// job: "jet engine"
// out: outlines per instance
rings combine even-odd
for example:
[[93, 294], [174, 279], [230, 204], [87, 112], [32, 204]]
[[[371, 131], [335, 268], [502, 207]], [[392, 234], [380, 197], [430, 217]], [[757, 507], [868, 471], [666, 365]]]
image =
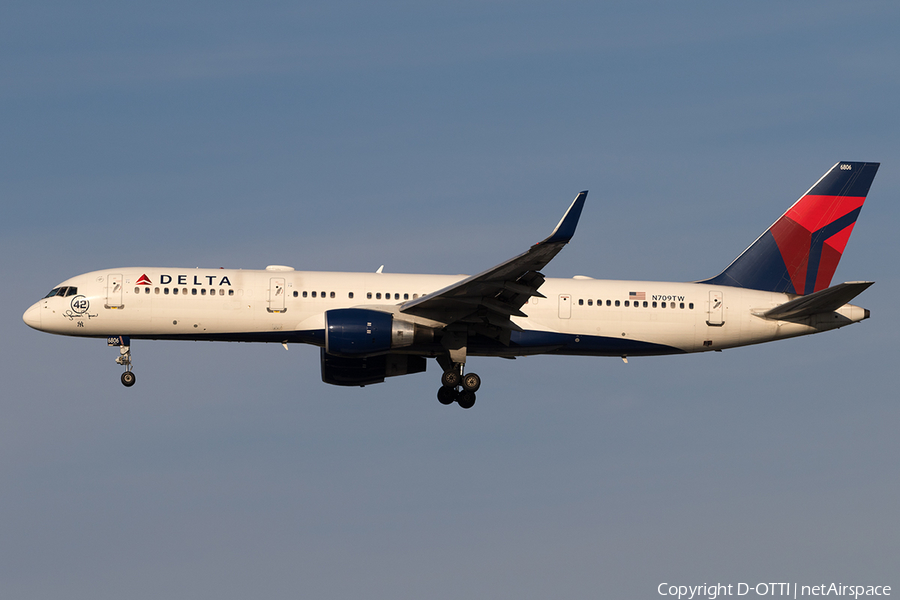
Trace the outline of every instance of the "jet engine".
[[415, 344], [428, 344], [435, 338], [433, 329], [395, 318], [391, 313], [364, 309], [350, 308], [330, 310], [325, 313], [325, 352], [332, 356], [355, 357], [367, 357], [390, 353], [393, 349], [406, 348]]
[[322, 379], [325, 383], [344, 386], [363, 386], [383, 382], [385, 378], [422, 372], [426, 371], [426, 358], [422, 356], [395, 354], [390, 354], [375, 356], [350, 358], [329, 355], [324, 349], [320, 349], [320, 355]]

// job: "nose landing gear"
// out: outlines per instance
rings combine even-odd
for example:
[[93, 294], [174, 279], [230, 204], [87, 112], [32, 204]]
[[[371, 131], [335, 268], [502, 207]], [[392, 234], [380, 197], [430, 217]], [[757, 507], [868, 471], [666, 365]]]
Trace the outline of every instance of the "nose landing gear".
[[119, 346], [120, 356], [116, 358], [115, 363], [124, 366], [126, 370], [121, 377], [122, 384], [126, 387], [130, 387], [135, 384], [136, 378], [132, 370], [132, 360], [130, 346], [130, 339], [126, 336], [108, 337], [108, 346]]

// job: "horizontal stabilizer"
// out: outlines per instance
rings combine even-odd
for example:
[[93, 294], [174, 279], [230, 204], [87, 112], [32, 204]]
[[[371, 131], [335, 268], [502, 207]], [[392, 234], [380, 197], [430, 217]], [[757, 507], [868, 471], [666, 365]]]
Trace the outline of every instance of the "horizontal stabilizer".
[[799, 297], [759, 315], [764, 318], [772, 320], [784, 320], [801, 318], [816, 314], [833, 312], [846, 304], [873, 284], [875, 282], [847, 282], [804, 296]]

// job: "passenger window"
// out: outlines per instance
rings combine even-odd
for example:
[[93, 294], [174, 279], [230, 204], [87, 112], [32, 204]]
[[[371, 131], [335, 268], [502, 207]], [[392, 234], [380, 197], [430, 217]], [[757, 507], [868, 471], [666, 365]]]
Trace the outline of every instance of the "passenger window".
[[620, 301], [618, 300], [615, 301], [615, 306], [618, 307], [620, 306]]
[[652, 308], [657, 308], [657, 303], [658, 302], [654, 301], [652, 303]]
[[625, 300], [627, 301], [624, 301], [624, 305], [625, 307], [629, 307], [629, 301]]
[[684, 303], [682, 301], [679, 306], [681, 308], [679, 309], [684, 309], [685, 307]]
[[[201, 288], [201, 295], [206, 295], [207, 293], [207, 292], [206, 288]], [[213, 292], [214, 294], [214, 289]]]
[[293, 293], [293, 297], [296, 298], [299, 296], [299, 292], [295, 290]]
[[330, 292], [330, 298], [335, 298], [335, 292], [331, 291], [333, 292]]
[[197, 293], [197, 288], [191, 288], [191, 293], [196, 296], [198, 292]]
[[594, 305], [593, 304], [593, 300], [592, 299], [588, 299], [587, 301], [587, 305], [590, 306]]
[[155, 294], [159, 294], [160, 292], [160, 288], [158, 287], [157, 286], [154, 290]]
[[665, 308], [667, 307], [667, 303], [665, 302], [661, 302], [661, 308]]
[[367, 292], [367, 299], [371, 300], [372, 298], [372, 294], [371, 292]]
[[164, 288], [164, 294], [167, 295], [169, 294], [169, 288], [165, 287], [167, 288]]
[[177, 295], [179, 293], [179, 289], [177, 288], [173, 288], [173, 295]]
[[326, 292], [322, 291], [320, 294], [321, 299], [326, 297]]
[[140, 288], [139, 287], [135, 287], [134, 289], [134, 293], [137, 294], [141, 293], [140, 292]]
[[317, 296], [317, 293], [314, 291], [311, 292], [311, 297], [314, 298], [318, 297]]
[[348, 298], [352, 299], [354, 297], [354, 293], [353, 292], [349, 292], [348, 294]]
[[228, 295], [231, 296], [235, 295], [234, 294], [234, 290], [233, 289], [229, 289], [228, 291]]
[[643, 306], [644, 308], [648, 307], [648, 303], [647, 301], [643, 301]]
[[611, 300], [607, 299], [609, 300], [606, 300], [606, 306], [611, 306]]
[[404, 293], [404, 300], [408, 300], [409, 299], [409, 295], [408, 293]]
[[381, 293], [379, 292], [380, 293], [376, 293], [376, 299], [380, 300], [381, 298]]
[[670, 308], [674, 309], [675, 307], [676, 309], [676, 304], [675, 302], [671, 302], [670, 304]]
[[397, 300], [401, 299], [400, 298], [400, 294], [399, 293], [395, 293], [394, 295], [394, 299]]
[[415, 294], [413, 294], [413, 299], [417, 299], [418, 298], [418, 294], [413, 293]]
[[584, 301], [583, 299], [579, 299], [578, 302], [579, 305], [582, 306], [584, 305]]
[[307, 298], [308, 294], [307, 291], [303, 291], [302, 293], [302, 297], [305, 298]]
[[693, 309], [694, 308], [694, 304], [693, 303], [689, 303], [689, 309]]

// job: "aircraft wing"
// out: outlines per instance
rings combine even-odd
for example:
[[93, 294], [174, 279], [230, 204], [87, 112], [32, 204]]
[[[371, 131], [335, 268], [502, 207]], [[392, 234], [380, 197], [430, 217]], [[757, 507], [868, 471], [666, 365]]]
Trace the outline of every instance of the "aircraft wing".
[[758, 315], [766, 319], [777, 320], [797, 319], [815, 314], [832, 312], [843, 306], [873, 284], [875, 282], [845, 282], [805, 296], [801, 296]]
[[521, 329], [510, 320], [511, 316], [527, 317], [521, 309], [532, 296], [545, 297], [537, 291], [546, 279], [539, 271], [550, 262], [573, 237], [588, 191], [582, 191], [576, 197], [550, 236], [534, 245], [527, 251], [479, 274], [467, 278], [452, 285], [403, 304], [399, 312], [424, 317], [450, 325], [454, 323], [469, 323], [487, 325], [500, 330], [497, 337], [508, 342], [510, 331]]

